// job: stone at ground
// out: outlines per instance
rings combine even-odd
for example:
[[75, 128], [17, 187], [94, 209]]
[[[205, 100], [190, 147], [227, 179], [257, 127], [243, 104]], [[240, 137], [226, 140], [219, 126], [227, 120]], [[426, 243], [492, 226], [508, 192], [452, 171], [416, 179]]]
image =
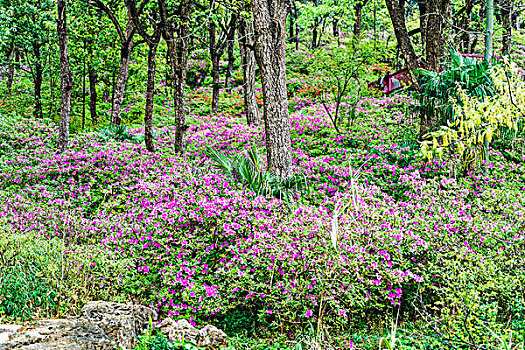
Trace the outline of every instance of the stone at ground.
[[83, 308], [80, 316], [65, 319], [49, 320], [40, 321], [35, 325], [11, 333], [0, 341], [0, 350], [33, 350], [40, 349], [45, 350], [49, 349], [64, 350], [112, 350], [116, 347], [120, 348], [131, 349], [136, 345], [138, 335], [142, 334], [147, 327], [150, 317], [154, 322], [157, 318], [157, 314], [152, 310], [143, 306], [103, 302], [90, 302]]
[[194, 343], [199, 347], [205, 347], [210, 350], [219, 350], [221, 346], [226, 347], [228, 344], [227, 339], [227, 335], [221, 330], [212, 325], [208, 325], [199, 330], [193, 326], [186, 320], [175, 321], [170, 318], [167, 318], [160, 323], [156, 328], [167, 336], [170, 341], [185, 341]]
[[[147, 329], [149, 321], [157, 321], [157, 313], [150, 309], [139, 305], [103, 302], [89, 302], [83, 308], [80, 316], [65, 319], [43, 320], [34, 325], [25, 327], [10, 325], [0, 325], [0, 350], [101, 350], [132, 349], [136, 344], [139, 336]], [[200, 347], [204, 347], [209, 350], [219, 350], [221, 346], [227, 346], [227, 337], [225, 333], [214, 326], [208, 325], [199, 330], [193, 326], [186, 320], [173, 321], [169, 317], [156, 326], [157, 330], [165, 334], [170, 340], [191, 342]]]

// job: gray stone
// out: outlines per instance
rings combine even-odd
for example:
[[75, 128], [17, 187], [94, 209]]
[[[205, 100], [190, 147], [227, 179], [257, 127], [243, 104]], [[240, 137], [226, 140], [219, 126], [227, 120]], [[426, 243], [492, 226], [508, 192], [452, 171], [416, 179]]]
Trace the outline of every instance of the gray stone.
[[[147, 329], [149, 322], [157, 321], [157, 314], [151, 309], [137, 305], [103, 302], [90, 302], [83, 308], [80, 316], [63, 319], [49, 320], [43, 320], [26, 328], [21, 326], [0, 325], [0, 350], [100, 350], [131, 349], [135, 347], [139, 336]], [[227, 337], [225, 333], [213, 326], [209, 325], [204, 327], [200, 330], [194, 327], [186, 320], [173, 321], [169, 317], [156, 326], [157, 330], [165, 334], [170, 340], [190, 342], [210, 350], [219, 350], [221, 346], [227, 346]]]
[[160, 323], [157, 327], [157, 329], [166, 335], [170, 341], [190, 342], [200, 347], [205, 347], [209, 350], [219, 350], [221, 346], [228, 346], [227, 336], [224, 332], [212, 325], [208, 325], [199, 330], [193, 326], [186, 320], [181, 320], [175, 321], [170, 318], [167, 318]]
[[154, 311], [142, 306], [103, 302], [90, 302], [83, 308], [80, 317], [54, 320], [44, 320], [24, 330], [9, 334], [7, 341], [0, 342], [0, 350], [35, 350], [39, 349], [46, 350], [112, 350], [116, 348], [132, 349], [136, 344], [137, 338], [147, 327], [149, 320], [156, 321], [157, 315]]

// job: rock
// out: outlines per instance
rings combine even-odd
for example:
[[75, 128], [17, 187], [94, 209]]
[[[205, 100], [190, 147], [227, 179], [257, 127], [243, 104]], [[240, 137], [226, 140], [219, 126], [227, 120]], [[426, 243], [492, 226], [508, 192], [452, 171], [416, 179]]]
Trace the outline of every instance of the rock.
[[228, 347], [227, 336], [223, 331], [212, 325], [207, 325], [200, 330], [201, 337], [200, 346], [204, 346], [208, 349], [213, 350], [218, 350], [222, 347]]
[[82, 318], [103, 329], [106, 336], [110, 339], [112, 343], [118, 346], [130, 349], [134, 347], [138, 336], [147, 329], [150, 317], [152, 321], [157, 321], [157, 316], [156, 312], [143, 306], [97, 301], [86, 304], [82, 310]]
[[17, 332], [21, 329], [23, 328], [23, 326], [17, 325], [1, 325], [0, 323], [0, 345], [9, 342], [10, 339], [13, 334]]
[[184, 341], [191, 342], [197, 344], [200, 335], [197, 329], [190, 324], [187, 320], [183, 320], [175, 321], [170, 318], [166, 318], [156, 327], [159, 331], [166, 335], [169, 340], [174, 341], [178, 341], [182, 342]]
[[[157, 314], [152, 310], [143, 306], [104, 302], [90, 302], [83, 308], [80, 316], [53, 320], [43, 320], [27, 328], [20, 326], [0, 325], [0, 350], [100, 350], [131, 349], [135, 347], [139, 336], [147, 329], [150, 318], [152, 322], [157, 320]], [[157, 330], [165, 334], [172, 341], [190, 342], [200, 347], [205, 347], [209, 350], [219, 350], [221, 346], [228, 346], [226, 334], [214, 326], [208, 325], [199, 330], [193, 326], [186, 320], [173, 321], [169, 317], [156, 326]]]
[[80, 316], [64, 319], [40, 321], [37, 325], [29, 327], [21, 332], [10, 332], [7, 341], [0, 342], [0, 350], [52, 350], [112, 350], [119, 348], [132, 349], [136, 344], [138, 336], [148, 327], [149, 318], [153, 321], [157, 320], [157, 315], [154, 311], [143, 306], [103, 302], [90, 302], [83, 308]]
[[158, 330], [167, 336], [170, 341], [190, 342], [193, 343], [199, 347], [205, 347], [209, 350], [219, 350], [221, 346], [228, 346], [227, 335], [219, 329], [211, 325], [208, 325], [199, 330], [193, 326], [186, 320], [175, 321], [170, 318], [167, 318], [160, 323], [157, 327]]
[[9, 350], [13, 349], [28, 350], [46, 349], [67, 350], [85, 350], [89, 349], [100, 350], [109, 350], [114, 348], [110, 340], [104, 333], [103, 329], [82, 319], [62, 319], [58, 320], [44, 320], [38, 323], [37, 325], [12, 335], [8, 343], [0, 344], [0, 350]]

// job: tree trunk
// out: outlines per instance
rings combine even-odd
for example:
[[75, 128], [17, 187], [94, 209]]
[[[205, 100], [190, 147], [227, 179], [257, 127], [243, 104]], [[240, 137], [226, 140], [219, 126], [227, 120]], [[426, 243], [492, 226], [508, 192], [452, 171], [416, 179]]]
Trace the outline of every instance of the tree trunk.
[[34, 66], [35, 66], [33, 78], [34, 79], [35, 95], [35, 109], [34, 113], [35, 117], [42, 119], [43, 118], [42, 103], [41, 93], [43, 81], [43, 69], [41, 61], [41, 51], [40, 53], [41, 44], [37, 43], [33, 43], [33, 52], [35, 56], [35, 62]]
[[234, 61], [235, 60], [234, 53], [234, 43], [235, 37], [236, 21], [236, 17], [233, 13], [230, 23], [230, 29], [228, 33], [227, 40], [227, 48], [228, 62], [226, 74], [225, 79], [225, 86], [227, 91], [231, 96], [232, 90], [232, 77]]
[[232, 93], [232, 77], [234, 61], [234, 47], [233, 42], [233, 38], [231, 42], [228, 38], [227, 49], [228, 59], [228, 63], [226, 72], [225, 77], [225, 86], [227, 93], [231, 95]]
[[259, 115], [255, 93], [256, 71], [256, 62], [253, 50], [248, 47], [249, 46], [253, 47], [253, 28], [251, 28], [252, 23], [247, 23], [245, 19], [240, 18], [239, 33], [241, 37], [239, 44], [241, 55], [241, 62], [243, 70], [243, 81], [244, 103], [246, 117], [248, 125], [257, 125], [259, 122]]
[[420, 15], [420, 28], [421, 42], [421, 46], [422, 52], [425, 52], [425, 49], [427, 37], [427, 29], [428, 17], [427, 4], [427, 0], [417, 0], [418, 7]]
[[14, 62], [17, 54], [17, 50], [14, 46], [14, 40], [12, 40], [11, 44], [11, 48], [7, 56], [7, 70], [8, 68], [7, 77], [7, 83], [6, 87], [8, 92], [9, 97], [11, 94], [11, 88], [13, 84], [14, 78], [14, 72], [15, 66]]
[[213, 79], [212, 88], [211, 113], [215, 114], [217, 113], [220, 94], [220, 85], [219, 64], [220, 56], [219, 58], [216, 40], [216, 26], [214, 22], [210, 19], [209, 30], [209, 40], [210, 44], [209, 48], [212, 66], [211, 74]]
[[405, 0], [384, 0], [388, 9], [398, 44], [401, 51], [405, 59], [407, 68], [409, 69], [412, 80], [417, 89], [419, 88], [416, 77], [414, 74], [414, 70], [418, 68], [417, 56], [416, 55], [406, 28], [404, 13], [405, 11]]
[[317, 47], [318, 33], [318, 22], [316, 18], [312, 33], [312, 39], [311, 48], [314, 49]]
[[487, 65], [490, 66], [492, 65], [493, 47], [494, 23], [494, 0], [486, 0], [486, 14], [485, 37], [485, 47], [484, 60]]
[[286, 26], [286, 17], [288, 10], [288, 3], [283, 0], [253, 0], [253, 10], [256, 39], [255, 40], [255, 53], [261, 73], [264, 103], [265, 134], [269, 171], [283, 178], [290, 178], [293, 174], [291, 148], [291, 135], [286, 84]]
[[334, 37], [339, 38], [339, 19], [335, 18], [332, 21], [332, 32]]
[[125, 90], [128, 76], [131, 53], [133, 48], [133, 36], [135, 32], [131, 18], [128, 16], [126, 27], [125, 40], [121, 42], [120, 57], [120, 64], [118, 73], [113, 92], [113, 104], [111, 118], [111, 124], [121, 125], [121, 116]]
[[[398, 44], [399, 47], [406, 61], [406, 66], [409, 70], [409, 71], [413, 85], [418, 91], [419, 85], [414, 72], [418, 67], [417, 57], [414, 51], [406, 26], [404, 14], [405, 14], [405, 0], [385, 0], [386, 5], [389, 12]], [[428, 122], [425, 113], [420, 113], [421, 120], [420, 121], [420, 137], [427, 133]]]
[[86, 94], [86, 81], [85, 77], [86, 73], [86, 69], [85, 56], [83, 58], [83, 63], [82, 82], [82, 130], [86, 129], [85, 128], [85, 120], [86, 110], [85, 106]]
[[361, 34], [362, 16], [362, 10], [366, 2], [357, 2], [355, 6], [355, 21], [353, 31], [354, 36], [358, 39], [360, 39]]
[[440, 72], [440, 60], [442, 56], [442, 52], [443, 44], [442, 35], [444, 28], [444, 16], [446, 12], [447, 0], [429, 0], [427, 3], [427, 19], [425, 53], [426, 51], [426, 64], [425, 69], [435, 72]]
[[460, 38], [461, 42], [462, 52], [466, 53], [470, 53], [470, 33], [469, 33], [471, 18], [472, 20], [473, 0], [465, 0], [465, 10], [463, 15], [459, 23], [459, 28], [462, 32]]
[[68, 147], [70, 114], [71, 104], [71, 92], [73, 84], [73, 78], [69, 66], [69, 59], [67, 37], [66, 0], [58, 0], [58, 12], [57, 29], [59, 41], [61, 89], [62, 94], [60, 112], [60, 123], [58, 144], [59, 152], [63, 152]]
[[89, 80], [90, 102], [90, 114], [93, 127], [98, 121], [97, 110], [97, 92], [96, 88], [97, 80], [97, 73], [93, 66], [90, 66], [88, 70]]
[[180, 19], [179, 24], [175, 29], [171, 27], [171, 23], [168, 20], [168, 15], [167, 6], [165, 0], [158, 0], [160, 9], [162, 32], [168, 48], [168, 54], [170, 61], [174, 92], [174, 115], [176, 128], [174, 150], [177, 153], [184, 153], [185, 149], [185, 143], [184, 136], [187, 129], [185, 112], [184, 110], [186, 74], [188, 62], [189, 46], [188, 48], [190, 18], [193, 0], [182, 0], [180, 4]]
[[295, 21], [295, 48], [297, 52], [299, 49], [299, 43], [300, 41], [299, 36], [300, 32], [299, 21], [298, 22], [299, 15], [296, 3], [295, 1], [291, 2], [293, 3], [294, 9], [293, 9]]
[[145, 142], [147, 150], [154, 153], [153, 132], [153, 128], [152, 124], [153, 120], [153, 115], [154, 95], [156, 67], [156, 63], [155, 58], [158, 45], [158, 42], [154, 42], [149, 44], [148, 60], [148, 77], [146, 95], [145, 118], [144, 117], [145, 133]]
[[503, 2], [501, 9], [502, 15], [502, 26], [504, 31], [502, 39], [502, 54], [506, 55], [510, 54], [511, 44], [512, 27], [511, 22], [511, 18], [513, 7], [513, 0], [507, 0]]

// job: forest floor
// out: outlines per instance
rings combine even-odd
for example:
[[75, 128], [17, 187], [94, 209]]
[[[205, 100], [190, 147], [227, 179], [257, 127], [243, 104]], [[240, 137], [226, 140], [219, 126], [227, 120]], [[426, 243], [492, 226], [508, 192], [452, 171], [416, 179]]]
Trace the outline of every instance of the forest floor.
[[284, 197], [266, 195], [224, 173], [207, 155], [207, 146], [223, 154], [242, 155], [254, 147], [265, 165], [264, 126], [248, 126], [240, 113], [242, 101], [239, 91], [223, 101], [219, 115], [212, 116], [204, 106], [209, 93], [202, 89], [189, 95], [188, 112], [187, 151], [184, 157], [173, 153], [174, 128], [170, 123], [169, 106], [156, 106], [155, 153], [148, 153], [140, 140], [141, 129], [132, 126], [119, 135], [99, 129], [73, 135], [69, 151], [58, 155], [55, 150], [57, 126], [51, 122], [0, 113], [0, 240], [0, 321], [22, 321], [74, 314], [89, 300], [134, 301], [150, 306], [162, 314], [196, 323], [213, 323], [227, 332], [239, 349], [285, 349], [317, 341], [338, 348], [376, 349], [382, 337], [411, 349], [441, 349], [450, 343], [462, 348], [471, 343], [495, 346], [512, 332], [516, 341], [525, 341], [525, 303], [523, 282], [525, 275], [525, 155], [513, 145], [493, 145], [487, 171], [475, 168], [463, 172], [458, 162], [449, 159], [421, 162], [416, 140], [418, 119], [410, 110], [411, 98], [406, 96], [361, 98], [352, 117], [345, 115], [338, 133], [331, 123], [324, 105], [307, 91], [290, 98], [293, 158], [296, 180]]

